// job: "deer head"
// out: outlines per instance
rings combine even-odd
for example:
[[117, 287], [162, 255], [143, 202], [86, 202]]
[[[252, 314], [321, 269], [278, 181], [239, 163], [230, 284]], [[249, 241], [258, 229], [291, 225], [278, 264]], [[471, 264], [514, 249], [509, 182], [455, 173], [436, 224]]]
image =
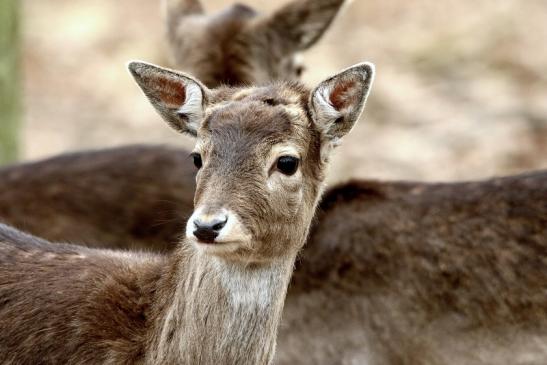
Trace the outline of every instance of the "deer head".
[[222, 84], [232, 85], [259, 84], [278, 79], [292, 80], [298, 78], [304, 69], [296, 57], [298, 53], [307, 49], [317, 42], [329, 26], [346, 0], [294, 0], [272, 14], [259, 16], [252, 8], [237, 4], [217, 14], [205, 15], [200, 0], [164, 0], [168, 38], [177, 67], [192, 73], [208, 86], [213, 87]]
[[288, 253], [295, 254], [304, 242], [323, 183], [326, 165], [331, 149], [353, 126], [361, 114], [373, 80], [374, 70], [372, 64], [364, 63], [353, 66], [320, 83], [312, 92], [297, 82], [281, 82], [261, 87], [249, 87], [209, 89], [192, 76], [141, 62], [131, 62], [128, 67], [140, 87], [161, 116], [176, 130], [198, 138], [192, 156], [198, 170], [194, 212], [187, 224], [186, 239], [201, 251], [233, 260], [243, 260], [247, 262], [263, 262], [284, 256]]

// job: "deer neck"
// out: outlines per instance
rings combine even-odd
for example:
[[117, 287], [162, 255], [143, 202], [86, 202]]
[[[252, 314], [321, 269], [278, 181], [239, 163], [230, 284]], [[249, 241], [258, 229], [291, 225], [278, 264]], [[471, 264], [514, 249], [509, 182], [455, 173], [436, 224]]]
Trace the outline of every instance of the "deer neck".
[[202, 253], [190, 246], [176, 254], [165, 280], [160, 286], [156, 300], [157, 305], [152, 339], [148, 355], [148, 363], [217, 364], [268, 364], [273, 357], [275, 349], [277, 330], [287, 290], [295, 259], [295, 254], [267, 264], [245, 264], [227, 261], [221, 258]]

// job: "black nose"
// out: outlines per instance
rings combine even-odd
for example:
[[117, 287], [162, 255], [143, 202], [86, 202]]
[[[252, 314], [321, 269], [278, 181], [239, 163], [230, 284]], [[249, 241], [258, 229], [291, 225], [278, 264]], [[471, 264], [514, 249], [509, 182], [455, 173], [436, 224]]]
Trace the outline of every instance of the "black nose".
[[226, 224], [227, 220], [227, 216], [223, 216], [206, 222], [201, 221], [197, 218], [194, 222], [195, 229], [193, 232], [194, 236], [200, 241], [206, 243], [214, 243], [215, 240], [219, 233]]

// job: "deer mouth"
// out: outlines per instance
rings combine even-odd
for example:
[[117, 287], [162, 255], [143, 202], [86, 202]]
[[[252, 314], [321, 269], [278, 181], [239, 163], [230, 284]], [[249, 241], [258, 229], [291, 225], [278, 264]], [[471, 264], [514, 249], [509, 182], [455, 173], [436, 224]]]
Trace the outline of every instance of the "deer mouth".
[[197, 229], [193, 231], [193, 233], [196, 238], [198, 242], [198, 243], [211, 245], [212, 244], [218, 244], [221, 242], [216, 241], [217, 236], [218, 238], [219, 232], [214, 230], [209, 229], [197, 228]]

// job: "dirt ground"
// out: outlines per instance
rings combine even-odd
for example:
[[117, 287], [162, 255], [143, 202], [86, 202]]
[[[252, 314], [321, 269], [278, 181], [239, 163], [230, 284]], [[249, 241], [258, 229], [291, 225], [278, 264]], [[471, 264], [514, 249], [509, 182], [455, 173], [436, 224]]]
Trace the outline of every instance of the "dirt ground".
[[[304, 80], [311, 85], [342, 68], [367, 59], [377, 64], [377, 77], [364, 118], [339, 149], [331, 172], [331, 182], [354, 177], [433, 180], [472, 179], [547, 167], [547, 2], [543, 0], [355, 0], [345, 10], [319, 44], [303, 55], [308, 68]], [[165, 143], [191, 147], [191, 140], [173, 133], [156, 115], [125, 70], [125, 63], [132, 58], [169, 66], [163, 31], [159, 1], [141, 0], [25, 0], [23, 13], [25, 110], [22, 159], [34, 159], [68, 151], [135, 143]], [[285, 1], [248, 0], [248, 4], [266, 13]], [[227, 0], [204, 1], [207, 8], [214, 11], [231, 3]]]

